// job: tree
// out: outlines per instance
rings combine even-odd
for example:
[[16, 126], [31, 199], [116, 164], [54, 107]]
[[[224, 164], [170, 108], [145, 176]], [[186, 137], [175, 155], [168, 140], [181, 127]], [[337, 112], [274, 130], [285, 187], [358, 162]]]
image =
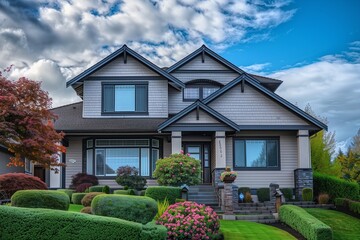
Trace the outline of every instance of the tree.
[[355, 153], [360, 155], [360, 129], [359, 129], [356, 135], [353, 137], [351, 145], [351, 151]]
[[48, 168], [51, 166], [58, 166], [63, 165], [58, 162], [58, 152], [65, 152], [65, 148], [61, 144], [64, 134], [56, 132], [53, 123], [57, 116], [52, 113], [49, 109], [51, 106], [51, 99], [46, 91], [41, 89], [41, 83], [29, 80], [23, 77], [15, 81], [11, 81], [4, 77], [0, 70], [0, 144], [6, 147], [14, 156], [10, 158], [9, 166], [24, 166], [23, 158], [42, 165]]
[[342, 178], [346, 179], [344, 180], [352, 181], [356, 182], [360, 184], [360, 155], [355, 153], [350, 150], [349, 150], [347, 154], [345, 155], [339, 155], [338, 160], [341, 165]]

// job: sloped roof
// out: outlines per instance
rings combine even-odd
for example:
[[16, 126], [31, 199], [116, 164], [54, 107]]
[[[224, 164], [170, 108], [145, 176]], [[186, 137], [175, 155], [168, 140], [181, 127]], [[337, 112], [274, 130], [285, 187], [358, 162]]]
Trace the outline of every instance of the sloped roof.
[[55, 122], [55, 129], [67, 133], [83, 133], [88, 132], [111, 133], [137, 133], [157, 132], [158, 125], [165, 121], [168, 118], [83, 118], [82, 115], [83, 103], [81, 102], [76, 103], [54, 108], [51, 111], [57, 115], [58, 115], [58, 118]]
[[68, 87], [82, 80], [101, 68], [105, 65], [113, 60], [117, 57], [122, 54], [128, 54], [130, 55], [151, 69], [160, 75], [171, 81], [176, 87], [180, 87], [181, 88], [185, 87], [184, 83], [164, 70], [160, 68], [148, 60], [125, 45], [124, 44], [121, 48], [106, 57], [83, 72], [67, 82], [66, 85]]

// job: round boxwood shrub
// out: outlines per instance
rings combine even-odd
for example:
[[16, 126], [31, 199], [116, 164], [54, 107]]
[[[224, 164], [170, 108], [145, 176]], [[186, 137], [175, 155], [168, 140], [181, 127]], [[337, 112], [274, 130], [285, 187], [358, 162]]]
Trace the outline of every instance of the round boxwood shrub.
[[155, 223], [163, 225], [168, 229], [168, 239], [210, 239], [218, 234], [220, 224], [218, 216], [216, 213], [211, 207], [200, 204], [193, 202], [185, 201], [187, 202], [182, 202], [171, 205]]
[[112, 195], [107, 195], [99, 195], [94, 198], [91, 205], [92, 211], [93, 214], [98, 215], [118, 218], [130, 221], [138, 222], [144, 224], [145, 224], [153, 220], [153, 219], [157, 213], [157, 202], [154, 200], [148, 197], [137, 196], [121, 195], [116, 194]]
[[105, 185], [102, 190], [103, 193], [110, 194], [110, 187], [107, 185]]
[[57, 191], [63, 192], [67, 194], [69, 197], [70, 202], [71, 200], [72, 194], [76, 191], [72, 189], [57, 189]]
[[139, 177], [139, 172], [137, 168], [128, 166], [122, 166], [117, 169], [117, 175], [116, 179], [115, 179], [118, 184], [122, 186], [138, 190], [142, 190], [146, 184], [148, 182], [147, 181], [144, 177], [140, 176]]
[[81, 203], [84, 207], [90, 207], [91, 205], [92, 200], [97, 196], [102, 194], [106, 194], [105, 193], [99, 192], [91, 192], [89, 193], [88, 193], [82, 198]]
[[87, 193], [73, 193], [72, 196], [72, 203], [81, 205], [82, 204], [81, 201], [83, 198]]
[[153, 187], [148, 187], [145, 192], [145, 196], [150, 197], [157, 201], [163, 202], [165, 199], [166, 198], [169, 202], [171, 204], [175, 203], [175, 202], [177, 198], [181, 198], [181, 188], [177, 187], [159, 186], [151, 186]]
[[7, 173], [9, 174], [4, 174], [0, 175], [0, 188], [3, 192], [4, 190], [8, 196], [11, 197], [16, 191], [21, 190], [28, 190], [32, 189], [47, 190], [47, 186], [40, 178], [32, 176], [27, 174], [21, 173]]
[[89, 192], [103, 192], [103, 190], [104, 186], [98, 185], [94, 186], [89, 187]]
[[313, 201], [313, 189], [311, 188], [303, 188], [302, 193], [302, 200], [305, 201]]
[[259, 202], [271, 201], [270, 200], [270, 189], [268, 188], [261, 188], [257, 189], [257, 194]]
[[90, 211], [92, 211], [90, 206], [86, 207], [85, 207], [80, 210], [81, 213], [92, 214], [92, 212]]
[[286, 201], [291, 201], [293, 198], [293, 189], [291, 188], [281, 188], [280, 190], [283, 194], [284, 197]]
[[114, 190], [113, 194], [114, 192], [114, 194], [129, 195], [135, 195], [135, 191], [133, 189], [129, 189], [127, 190]]
[[19, 190], [12, 196], [11, 201], [12, 206], [20, 207], [33, 208], [43, 208], [63, 210], [68, 210], [70, 202], [69, 198], [67, 194], [63, 192], [52, 190]]
[[173, 154], [166, 158], [157, 160], [156, 164], [156, 168], [154, 172], [154, 177], [157, 178], [157, 182], [161, 185], [180, 186], [183, 184], [192, 185], [199, 184], [200, 180], [201, 167], [200, 166], [200, 161], [196, 160], [196, 159], [182, 153], [177, 154]]

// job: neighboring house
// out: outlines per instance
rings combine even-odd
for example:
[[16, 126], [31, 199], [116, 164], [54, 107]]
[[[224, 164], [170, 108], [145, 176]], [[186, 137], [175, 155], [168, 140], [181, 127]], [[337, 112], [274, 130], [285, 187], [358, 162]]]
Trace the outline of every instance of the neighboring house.
[[149, 183], [153, 184], [152, 176], [155, 166], [156, 160], [182, 150], [202, 162], [202, 182], [216, 185], [219, 181], [219, 175], [227, 165], [239, 172], [235, 184], [241, 187], [250, 187], [254, 189], [268, 187], [270, 183], [276, 183], [285, 188], [295, 188], [299, 192], [303, 186], [312, 186], [309, 137], [327, 126], [274, 93], [283, 81], [246, 73], [205, 46], [201, 47], [169, 68], [160, 68], [125, 45], [124, 46], [74, 78], [67, 82], [84, 101], [52, 109], [60, 118], [55, 122], [56, 129], [65, 133], [68, 146], [63, 160], [68, 166], [60, 171], [63, 178], [62, 187], [70, 187], [71, 176], [79, 172], [85, 172], [98, 176], [101, 184], [116, 186], [115, 179], [117, 167], [127, 165], [138, 167], [141, 175], [149, 178]]

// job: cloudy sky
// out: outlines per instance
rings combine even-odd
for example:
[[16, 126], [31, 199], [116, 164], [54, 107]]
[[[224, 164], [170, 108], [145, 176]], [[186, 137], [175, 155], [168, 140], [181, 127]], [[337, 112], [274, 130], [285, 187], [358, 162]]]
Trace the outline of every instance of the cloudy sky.
[[43, 82], [43, 88], [49, 92], [53, 99], [53, 106], [58, 106], [80, 100], [71, 88], [65, 88], [65, 82], [126, 43], [127, 45], [160, 66], [169, 66], [199, 47], [204, 43], [230, 61], [247, 71], [277, 78], [285, 81], [276, 93], [303, 108], [308, 102], [317, 114], [328, 118], [330, 131], [336, 131], [337, 142], [343, 141], [354, 135], [360, 126], [360, 13], [360, 1], [325, 0], [311, 1], [271, 0], [267, 1], [223, 0], [196, 1], [192, 0], [62, 0], [38, 1], [20, 0], [0, 0], [0, 69], [14, 64], [13, 72], [8, 76], [13, 79], [22, 76]]

